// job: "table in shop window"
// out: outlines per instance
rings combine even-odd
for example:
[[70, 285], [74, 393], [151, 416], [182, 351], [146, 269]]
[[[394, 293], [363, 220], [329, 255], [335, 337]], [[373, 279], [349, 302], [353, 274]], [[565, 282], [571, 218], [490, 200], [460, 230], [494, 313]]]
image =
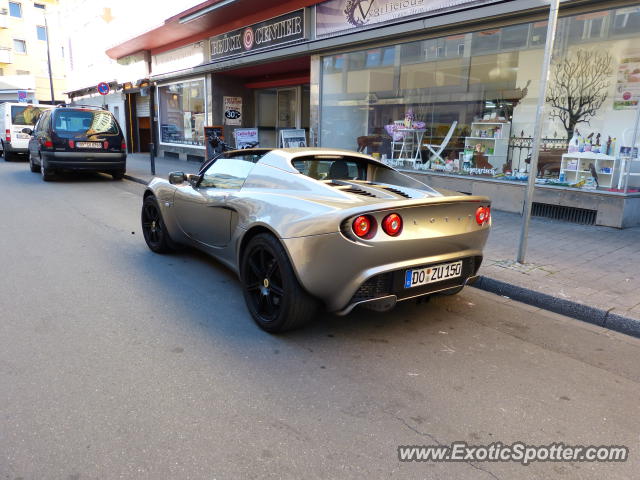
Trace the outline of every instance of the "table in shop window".
[[399, 128], [395, 131], [402, 134], [402, 139], [397, 141], [392, 141], [392, 159], [395, 161], [407, 161], [411, 163], [414, 168], [420, 160], [420, 150], [426, 129]]

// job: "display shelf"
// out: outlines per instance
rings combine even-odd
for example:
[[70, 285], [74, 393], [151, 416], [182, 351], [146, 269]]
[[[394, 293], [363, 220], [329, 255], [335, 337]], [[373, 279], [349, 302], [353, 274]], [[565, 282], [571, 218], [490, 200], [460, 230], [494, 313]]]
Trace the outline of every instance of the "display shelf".
[[480, 121], [471, 123], [471, 131], [472, 135], [465, 137], [465, 144], [464, 142], [465, 151], [474, 150], [477, 144], [482, 144], [493, 149], [493, 153], [482, 152], [487, 158], [489, 162], [494, 168], [499, 169], [507, 162], [508, 147], [511, 125], [507, 122], [489, 122]]
[[[616, 161], [615, 157], [599, 153], [587, 152], [573, 152], [564, 154], [562, 156], [560, 171], [560, 176], [565, 178], [568, 183], [577, 183], [583, 180], [586, 180], [592, 176], [592, 170], [588, 167], [592, 164], [598, 177], [598, 186], [605, 188], [611, 188], [613, 177], [616, 172]], [[600, 171], [605, 168], [611, 171]]]

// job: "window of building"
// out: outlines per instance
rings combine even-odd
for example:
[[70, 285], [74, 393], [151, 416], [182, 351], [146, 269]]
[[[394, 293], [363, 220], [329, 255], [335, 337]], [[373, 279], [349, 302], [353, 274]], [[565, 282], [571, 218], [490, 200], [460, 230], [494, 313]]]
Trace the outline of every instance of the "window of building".
[[36, 26], [38, 40], [45, 41], [47, 40], [47, 31], [45, 27], [43, 26]]
[[18, 39], [14, 39], [13, 42], [13, 48], [14, 52], [19, 53], [26, 54], [27, 50], [26, 41]]
[[22, 16], [21, 4], [16, 2], [9, 2], [9, 11], [11, 16], [14, 17], [21, 18]]
[[30, 71], [24, 70], [16, 70], [16, 74], [19, 75], [30, 75]]
[[44, 4], [37, 3], [34, 3], [34, 7], [36, 8], [43, 9], [43, 10], [47, 8], [46, 7]]
[[[355, 51], [322, 57], [320, 104], [320, 146], [360, 150], [380, 157], [395, 167], [411, 170], [489, 177], [498, 180], [525, 181], [531, 173], [529, 164], [538, 95], [537, 88], [543, 61], [547, 22], [538, 21]], [[545, 108], [540, 159], [536, 175], [539, 183], [595, 190], [617, 191], [624, 182], [620, 169], [624, 159], [633, 156], [633, 124], [640, 101], [640, 7], [631, 7], [563, 17], [559, 19]], [[640, 175], [627, 176], [631, 191], [640, 191]], [[388, 64], [383, 60], [385, 51], [398, 53]], [[640, 161], [633, 164], [633, 173], [640, 172]], [[578, 94], [581, 106], [572, 101]]]
[[158, 87], [158, 96], [160, 119], [160, 138], [162, 143], [195, 145], [204, 147], [205, 103], [205, 84], [204, 79], [199, 79], [170, 84]]

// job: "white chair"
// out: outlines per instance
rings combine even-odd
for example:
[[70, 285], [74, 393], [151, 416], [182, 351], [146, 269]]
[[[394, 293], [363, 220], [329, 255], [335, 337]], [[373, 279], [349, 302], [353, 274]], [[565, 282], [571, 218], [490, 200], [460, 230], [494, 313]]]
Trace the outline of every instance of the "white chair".
[[450, 141], [457, 126], [458, 121], [454, 121], [442, 142], [442, 143], [438, 145], [434, 144], [423, 144], [423, 147], [427, 148], [431, 152], [432, 156], [428, 160], [429, 164], [435, 157], [444, 164], [445, 162], [441, 155], [444, 150], [447, 146]]

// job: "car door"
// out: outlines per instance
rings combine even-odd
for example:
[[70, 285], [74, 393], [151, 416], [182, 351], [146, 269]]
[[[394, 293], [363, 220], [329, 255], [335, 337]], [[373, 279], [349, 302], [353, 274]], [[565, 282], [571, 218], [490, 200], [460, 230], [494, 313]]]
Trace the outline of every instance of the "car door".
[[231, 225], [233, 210], [228, 204], [228, 198], [238, 192], [255, 163], [254, 156], [234, 152], [220, 157], [203, 172], [201, 180], [195, 187], [185, 183], [177, 188], [174, 200], [174, 205], [179, 226], [186, 235], [197, 242], [212, 247], [223, 247], [229, 243], [231, 236]]
[[29, 140], [28, 144], [28, 148], [30, 156], [35, 159], [39, 159], [39, 138], [42, 134], [43, 127], [46, 118], [51, 112], [45, 111], [38, 120], [33, 128], [33, 132]]

